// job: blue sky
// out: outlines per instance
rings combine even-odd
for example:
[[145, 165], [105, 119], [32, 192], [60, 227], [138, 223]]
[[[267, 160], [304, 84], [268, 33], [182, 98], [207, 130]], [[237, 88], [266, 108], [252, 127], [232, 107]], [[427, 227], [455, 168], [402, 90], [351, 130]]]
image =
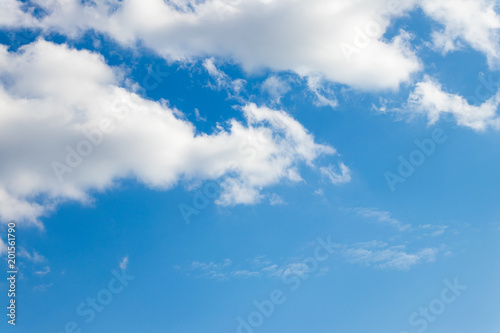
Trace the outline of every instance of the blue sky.
[[[16, 328], [1, 320], [1, 330], [28, 333], [94, 332], [207, 333], [300, 332], [496, 333], [500, 324], [500, 267], [495, 260], [500, 237], [499, 198], [500, 13], [497, 3], [487, 0], [407, 0], [398, 2], [361, 0], [356, 2], [316, 0], [140, 1], [32, 1], [0, 0], [0, 213], [3, 257], [9, 220], [17, 221], [18, 292]], [[1, 304], [8, 305], [7, 280], [0, 282]]]

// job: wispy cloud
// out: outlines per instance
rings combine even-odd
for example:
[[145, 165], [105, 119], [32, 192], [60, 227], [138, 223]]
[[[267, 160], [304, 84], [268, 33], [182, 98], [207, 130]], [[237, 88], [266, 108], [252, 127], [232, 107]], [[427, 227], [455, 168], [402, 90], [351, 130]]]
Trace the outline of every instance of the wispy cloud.
[[444, 225], [436, 225], [427, 224], [423, 225], [419, 225], [418, 228], [420, 230], [425, 231], [422, 235], [422, 237], [435, 237], [443, 235], [449, 227]]
[[36, 292], [42, 293], [47, 291], [53, 284], [54, 283], [49, 283], [51, 284], [41, 284], [33, 287], [33, 291]]
[[197, 278], [207, 278], [211, 279], [224, 280], [228, 278], [228, 276], [232, 275], [234, 271], [230, 270], [229, 267], [232, 266], [232, 261], [229, 259], [225, 259], [223, 262], [219, 263], [210, 262], [206, 263], [198, 261], [194, 261], [190, 264], [188, 269], [190, 273], [187, 275], [191, 275]]
[[294, 274], [300, 276], [307, 273], [307, 265], [297, 262], [290, 262], [282, 264], [275, 264], [265, 256], [260, 256], [252, 259], [246, 260], [247, 264], [245, 268], [241, 265], [235, 265], [229, 258], [219, 263], [211, 262], [205, 263], [197, 261], [192, 262], [188, 268], [188, 274], [196, 278], [204, 278], [220, 280], [225, 280], [231, 277], [238, 278], [250, 278], [266, 276], [272, 278], [281, 278], [283, 274]]
[[[276, 263], [265, 256], [259, 256], [255, 258], [246, 260], [246, 264], [234, 264], [232, 260], [228, 259], [218, 263], [214, 262], [210, 262], [206, 263], [197, 261], [192, 262], [187, 268], [183, 269], [177, 266], [177, 270], [184, 270], [190, 277], [212, 279], [222, 281], [231, 278], [239, 278], [243, 279], [252, 278], [260, 278], [265, 277], [275, 279], [280, 279], [284, 276], [294, 275], [295, 276], [305, 276], [309, 271], [309, 267], [299, 258], [289, 258], [280, 263]], [[338, 258], [342, 259], [346, 262], [352, 264], [356, 264], [377, 269], [398, 270], [407, 270], [416, 265], [424, 263], [434, 262], [441, 249], [428, 247], [412, 252], [408, 251], [404, 245], [390, 246], [384, 242], [375, 240], [350, 245], [344, 244], [333, 244], [338, 250]], [[330, 270], [327, 266], [317, 273], [317, 275], [324, 275]]]
[[363, 247], [355, 248], [345, 248], [342, 252], [342, 256], [347, 262], [364, 265], [365, 266], [373, 266], [380, 269], [408, 270], [413, 266], [425, 262], [434, 262], [439, 251], [437, 248], [425, 248], [419, 251], [412, 253], [408, 253], [405, 248], [405, 246], [398, 246], [386, 247], [386, 244], [382, 249], [378, 248], [378, 249]]
[[129, 262], [129, 256], [127, 255], [128, 256], [123, 257], [119, 265], [120, 269], [122, 270], [126, 270], [128, 266]]
[[328, 167], [324, 167], [320, 168], [320, 170], [323, 175], [328, 177], [332, 183], [336, 185], [343, 184], [347, 183], [351, 181], [351, 172], [349, 168], [342, 162], [341, 162], [338, 167], [332, 166], [334, 165], [329, 165]]
[[35, 263], [41, 263], [46, 261], [46, 258], [42, 255], [35, 251], [31, 254], [24, 248], [20, 247], [18, 253], [17, 252], [18, 257], [27, 259], [27, 260], [32, 262]]
[[45, 266], [43, 270], [33, 272], [35, 273], [35, 274], [40, 276], [42, 277], [48, 274], [51, 270], [49, 266]]
[[315, 95], [316, 99], [314, 103], [317, 107], [329, 106], [334, 109], [338, 106], [338, 102], [333, 93], [330, 89], [324, 88], [320, 77], [316, 76], [312, 76], [307, 78], [307, 85], [310, 91]]
[[291, 87], [288, 81], [274, 75], [269, 77], [262, 83], [261, 90], [269, 96], [275, 103], [280, 103], [281, 99], [287, 92], [291, 90]]
[[412, 228], [410, 224], [404, 224], [398, 220], [392, 217], [391, 213], [386, 211], [379, 210], [374, 208], [367, 208], [359, 207], [351, 209], [356, 215], [364, 218], [371, 219], [378, 223], [382, 225], [386, 225], [394, 227], [402, 231], [406, 231]]
[[244, 89], [247, 80], [237, 79], [233, 80], [225, 73], [221, 70], [216, 67], [214, 58], [209, 58], [204, 60], [203, 65], [204, 68], [215, 82], [215, 85], [209, 84], [210, 87], [217, 90], [225, 89], [230, 97], [234, 97], [239, 95]]
[[284, 199], [280, 196], [274, 193], [270, 196], [269, 201], [272, 206], [273, 206], [285, 204], [285, 203]]

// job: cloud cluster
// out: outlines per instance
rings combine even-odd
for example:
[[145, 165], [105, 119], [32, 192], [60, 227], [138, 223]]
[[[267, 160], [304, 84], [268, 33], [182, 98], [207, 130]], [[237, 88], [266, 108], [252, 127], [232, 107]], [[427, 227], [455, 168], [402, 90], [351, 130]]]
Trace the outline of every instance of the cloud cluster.
[[[386, 0], [341, 1], [321, 0], [273, 0], [269, 1], [249, 0], [226, 0], [186, 1], [140, 0], [85, 2], [75, 0], [34, 0], [42, 8], [46, 8], [45, 14], [24, 23], [22, 19], [12, 20], [11, 17], [22, 16], [20, 1], [9, 0], [9, 5], [4, 5], [5, 18], [0, 20], [0, 25], [13, 27], [28, 26], [47, 32], [58, 32], [74, 38], [91, 29], [110, 36], [123, 45], [133, 47], [138, 44], [143, 45], [169, 60], [183, 61], [195, 58], [214, 57], [233, 60], [250, 72], [262, 69], [274, 71], [290, 71], [302, 76], [321, 76], [331, 81], [366, 89], [397, 89], [401, 83], [408, 82], [412, 74], [421, 68], [419, 61], [405, 42], [407, 34], [403, 33], [392, 40], [384, 40], [382, 36], [393, 19], [402, 15], [413, 7], [413, 1], [409, 0], [395, 2]], [[347, 57], [342, 45], [348, 44], [357, 49], [355, 57]]]
[[231, 120], [218, 126], [212, 134], [198, 133], [179, 110], [170, 108], [164, 100], [158, 102], [147, 100], [123, 87], [122, 73], [106, 64], [102, 56], [88, 51], [71, 49], [66, 46], [39, 40], [14, 52], [9, 52], [6, 46], [0, 46], [0, 151], [3, 160], [0, 166], [0, 218], [5, 221], [12, 219], [35, 221], [62, 201], [73, 200], [85, 203], [90, 201], [89, 191], [104, 191], [121, 179], [134, 178], [150, 187], [165, 189], [173, 187], [181, 180], [185, 181], [223, 178], [220, 204], [255, 203], [261, 198], [260, 192], [264, 187], [276, 184], [283, 180], [300, 181], [298, 167], [302, 162], [312, 167], [317, 156], [335, 154], [335, 149], [315, 142], [314, 138], [304, 127], [285, 112], [249, 104], [242, 107], [243, 121]]

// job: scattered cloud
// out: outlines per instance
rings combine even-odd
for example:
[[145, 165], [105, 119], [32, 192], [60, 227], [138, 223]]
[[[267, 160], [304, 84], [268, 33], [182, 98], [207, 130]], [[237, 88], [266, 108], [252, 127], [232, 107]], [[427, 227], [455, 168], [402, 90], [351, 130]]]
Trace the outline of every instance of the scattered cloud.
[[334, 185], [338, 185], [347, 183], [351, 181], [351, 172], [349, 168], [342, 162], [340, 162], [339, 167], [336, 167], [332, 165], [330, 165], [327, 167], [321, 167], [320, 169], [321, 173], [329, 178], [329, 179]]
[[291, 87], [288, 81], [280, 78], [280, 77], [273, 75], [265, 80], [262, 84], [261, 89], [264, 93], [268, 94], [272, 100], [276, 103], [280, 103], [281, 99], [285, 94], [291, 90]]
[[273, 193], [270, 198], [269, 200], [271, 205], [273, 206], [278, 205], [282, 205], [286, 203], [282, 197], [274, 193]]
[[204, 60], [203, 66], [215, 82], [215, 85], [210, 86], [216, 90], [225, 89], [228, 93], [230, 97], [234, 97], [239, 95], [245, 87], [246, 81], [241, 79], [232, 80], [227, 74], [220, 70], [216, 67], [214, 58], [209, 58]]
[[383, 246], [383, 249], [358, 248], [346, 248], [342, 253], [342, 255], [346, 261], [367, 266], [373, 266], [380, 269], [408, 270], [413, 266], [425, 262], [434, 262], [439, 251], [437, 248], [426, 248], [414, 253], [408, 253], [404, 246], [399, 246], [387, 247]]
[[359, 207], [351, 209], [356, 215], [361, 217], [375, 220], [378, 223], [382, 225], [386, 225], [394, 227], [401, 231], [406, 231], [411, 229], [411, 224], [404, 224], [391, 216], [390, 212], [384, 211], [379, 210], [374, 208], [367, 208]]
[[321, 78], [317, 76], [312, 76], [307, 78], [307, 85], [310, 91], [313, 92], [316, 98], [314, 102], [315, 106], [321, 107], [328, 106], [334, 109], [338, 106], [338, 102], [333, 92], [329, 89], [325, 89], [321, 81]]
[[53, 286], [53, 283], [49, 283], [51, 284], [41, 284], [33, 287], [33, 292], [43, 293], [46, 292], [49, 288]]
[[436, 21], [442, 24], [442, 29], [433, 31], [432, 36], [433, 43], [435, 47], [445, 53], [461, 49], [463, 44], [469, 45], [476, 50], [485, 54], [491, 67], [496, 68], [500, 68], [500, 16], [495, 10], [496, 0], [422, 0], [421, 3], [422, 8], [427, 15]]
[[450, 115], [454, 117], [459, 125], [468, 127], [478, 131], [483, 131], [488, 128], [500, 129], [500, 118], [497, 112], [500, 104], [500, 89], [496, 94], [479, 106], [472, 105], [462, 96], [443, 91], [442, 85], [426, 75], [425, 79], [417, 84], [415, 89], [411, 94], [408, 100], [408, 104], [410, 110], [414, 110], [418, 113], [426, 114], [429, 120], [429, 124], [433, 124], [437, 122], [442, 115]]
[[226, 259], [220, 263], [216, 263], [212, 262], [206, 263], [195, 261], [191, 263], [189, 268], [190, 272], [194, 277], [199, 278], [207, 278], [211, 279], [224, 280], [228, 278], [228, 276], [233, 273], [227, 269], [232, 266], [232, 262], [230, 259]]
[[324, 190], [320, 188], [320, 189], [315, 190], [314, 193], [316, 195], [320, 196], [324, 196]]
[[28, 252], [25, 248], [21, 247], [20, 247], [17, 254], [19, 258], [24, 258], [34, 263], [41, 263], [46, 261], [46, 258], [42, 255], [35, 251], [32, 254]]
[[449, 227], [444, 225], [436, 225], [426, 224], [424, 225], [419, 225], [418, 228], [419, 229], [423, 231], [422, 237], [437, 237], [443, 235]]
[[129, 256], [127, 255], [128, 256], [123, 257], [119, 265], [120, 269], [122, 270], [126, 270], [128, 266], [129, 262]]
[[42, 277], [48, 274], [51, 270], [49, 266], [45, 266], [43, 270], [33, 272], [35, 273], [35, 274], [40, 276]]
[[[401, 270], [405, 271], [418, 264], [435, 262], [440, 250], [440, 249], [432, 247], [427, 247], [412, 253], [406, 250], [406, 245], [390, 246], [384, 242], [375, 240], [366, 242], [356, 243], [351, 245], [338, 243], [333, 245], [338, 251], [337, 257], [342, 259], [348, 263], [360, 265], [377, 269], [396, 270]], [[249, 278], [264, 277], [280, 279], [284, 276], [294, 275], [299, 277], [304, 276], [309, 273], [309, 267], [299, 258], [288, 258], [282, 264], [275, 263], [265, 256], [260, 256], [253, 259], [248, 260], [246, 265], [238, 264], [234, 264], [232, 260], [227, 259], [219, 263], [212, 262], [206, 263], [195, 261], [183, 269], [177, 266], [178, 270], [183, 271], [189, 276], [196, 278], [201, 278], [212, 279], [221, 281], [226, 280], [232, 277], [237, 278]], [[317, 275], [324, 275], [330, 270], [326, 265]]]
[[199, 109], [195, 108], [195, 113], [196, 121], [200, 121], [205, 122], [207, 121], [207, 117], [206, 116], [202, 117], [200, 113]]

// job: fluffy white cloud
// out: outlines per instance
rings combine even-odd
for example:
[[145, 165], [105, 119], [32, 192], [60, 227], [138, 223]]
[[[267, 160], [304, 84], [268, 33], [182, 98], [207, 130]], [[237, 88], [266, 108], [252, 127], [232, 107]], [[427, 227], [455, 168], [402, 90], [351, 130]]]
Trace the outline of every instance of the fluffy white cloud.
[[409, 98], [408, 103], [411, 109], [427, 115], [430, 124], [437, 122], [442, 115], [452, 115], [456, 120], [459, 125], [466, 126], [481, 131], [489, 127], [497, 129], [500, 128], [500, 119], [497, 112], [500, 102], [500, 91], [482, 104], [477, 106], [469, 104], [467, 100], [461, 96], [443, 91], [441, 84], [427, 76], [423, 81], [418, 83]]
[[302, 125], [284, 112], [249, 104], [241, 108], [245, 122], [233, 120], [220, 124], [213, 134], [197, 134], [194, 127], [180, 111], [168, 107], [165, 101], [156, 102], [145, 99], [122, 87], [121, 73], [105, 64], [104, 60], [99, 54], [71, 49], [66, 46], [39, 40], [13, 53], [8, 51], [6, 46], [0, 46], [0, 157], [0, 220], [25, 219], [33, 221], [51, 210], [61, 201], [74, 200], [85, 203], [90, 201], [89, 190], [104, 191], [121, 179], [134, 178], [150, 187], [168, 189], [182, 180], [186, 181], [222, 178], [222, 193], [218, 203], [225, 204], [254, 203], [261, 198], [260, 190], [286, 179], [292, 181], [301, 180], [296, 167], [302, 162], [310, 166], [319, 155], [336, 153], [332, 147], [318, 144]]
[[[47, 14], [30, 24], [45, 31], [56, 31], [71, 37], [75, 37], [90, 29], [109, 35], [123, 45], [134, 46], [139, 43], [154, 50], [168, 60], [184, 60], [209, 56], [231, 59], [242, 65], [245, 70], [254, 71], [263, 68], [275, 71], [291, 71], [303, 76], [321, 76], [332, 82], [338, 82], [365, 89], [397, 89], [401, 83], [409, 81], [411, 75], [420, 69], [420, 63], [407, 46], [405, 33], [389, 41], [381, 38], [392, 20], [414, 7], [414, 1], [368, 0], [347, 1], [317, 0], [223, 0], [189, 1], [139, 0], [84, 2], [77, 0], [57, 0], [59, 5], [47, 10]], [[41, 7], [47, 7], [56, 0], [37, 0]], [[6, 12], [17, 12], [15, 2], [9, 0], [12, 4]]]
[[26, 12], [22, 10], [22, 2], [15, 0], [2, 0], [0, 3], [0, 27], [11, 27], [13, 28], [27, 26], [33, 26], [38, 22], [34, 19], [33, 19], [31, 14]]
[[432, 33], [434, 45], [445, 53], [460, 48], [460, 42], [465, 42], [473, 48], [483, 53], [487, 56], [490, 66], [499, 68], [500, 64], [500, 15], [496, 14], [495, 7], [498, 1], [492, 0], [422, 0], [421, 5], [425, 13], [443, 25], [443, 29]]
[[303, 76], [314, 76], [364, 89], [397, 89], [400, 84], [411, 81], [412, 75], [423, 68], [408, 43], [412, 36], [403, 31], [392, 40], [383, 39], [384, 34], [395, 18], [403, 16], [420, 6], [425, 14], [443, 25], [432, 33], [434, 45], [445, 52], [457, 49], [462, 42], [487, 55], [490, 65], [499, 64], [500, 50], [499, 42], [500, 16], [495, 12], [495, 0], [358, 0], [354, 1], [336, 0], [168, 0], [109, 0], [96, 2], [73, 0], [32, 0], [40, 7], [45, 9], [44, 14], [34, 17], [29, 14], [32, 8], [18, 0], [2, 0], [0, 4], [0, 27], [34, 27], [46, 32], [55, 31], [74, 38], [91, 29], [110, 36], [123, 45], [133, 47], [140, 43], [169, 60], [187, 60], [195, 58], [215, 57], [234, 60], [249, 72], [264, 68], [276, 71], [291, 71]]

